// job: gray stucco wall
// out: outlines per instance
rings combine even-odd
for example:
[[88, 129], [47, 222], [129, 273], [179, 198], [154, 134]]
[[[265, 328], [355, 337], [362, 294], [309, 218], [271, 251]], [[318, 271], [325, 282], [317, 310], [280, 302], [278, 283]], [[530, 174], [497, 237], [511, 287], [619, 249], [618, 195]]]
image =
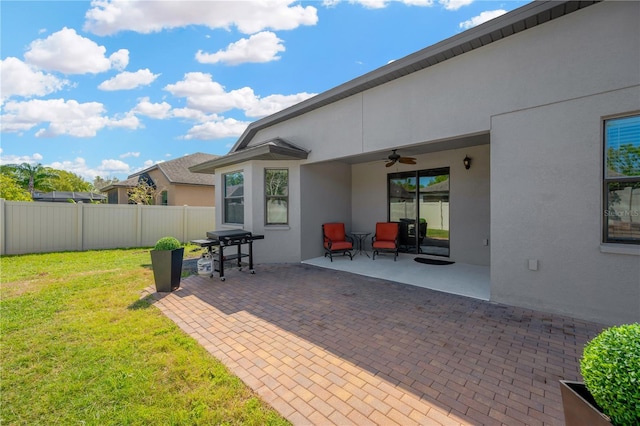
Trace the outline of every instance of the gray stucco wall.
[[[640, 247], [626, 247], [637, 255], [600, 252], [603, 219], [602, 188], [603, 165], [602, 118], [610, 115], [640, 110], [640, 89], [636, 87], [538, 107], [493, 117], [491, 149], [491, 224], [492, 234], [491, 257], [491, 299], [495, 301], [570, 315], [611, 324], [640, 320]], [[538, 260], [538, 270], [529, 270], [528, 259]]]
[[352, 230], [351, 187], [350, 183], [352, 174], [350, 165], [336, 162], [324, 163], [301, 166], [301, 186], [302, 190], [301, 199], [301, 251], [299, 260], [307, 259], [323, 255], [321, 224], [331, 222], [344, 222], [347, 230]]

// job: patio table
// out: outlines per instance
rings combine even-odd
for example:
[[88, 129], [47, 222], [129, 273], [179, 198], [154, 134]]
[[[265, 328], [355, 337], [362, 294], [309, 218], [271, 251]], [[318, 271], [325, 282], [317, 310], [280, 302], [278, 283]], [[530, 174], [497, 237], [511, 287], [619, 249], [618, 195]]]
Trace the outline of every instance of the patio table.
[[350, 234], [353, 236], [356, 244], [354, 255], [363, 253], [368, 257], [370, 257], [366, 251], [364, 247], [365, 241], [368, 236], [371, 235], [371, 232], [352, 231]]

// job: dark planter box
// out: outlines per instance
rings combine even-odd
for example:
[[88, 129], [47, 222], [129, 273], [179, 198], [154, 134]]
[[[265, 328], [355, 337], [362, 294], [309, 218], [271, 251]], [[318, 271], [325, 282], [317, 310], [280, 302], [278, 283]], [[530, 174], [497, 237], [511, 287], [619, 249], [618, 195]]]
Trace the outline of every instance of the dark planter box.
[[173, 250], [151, 250], [152, 265], [156, 289], [157, 292], [169, 292], [179, 288], [182, 270], [183, 254], [185, 248], [181, 248]]
[[560, 385], [566, 426], [611, 426], [612, 424], [608, 416], [603, 413], [584, 384], [585, 383], [560, 380]]

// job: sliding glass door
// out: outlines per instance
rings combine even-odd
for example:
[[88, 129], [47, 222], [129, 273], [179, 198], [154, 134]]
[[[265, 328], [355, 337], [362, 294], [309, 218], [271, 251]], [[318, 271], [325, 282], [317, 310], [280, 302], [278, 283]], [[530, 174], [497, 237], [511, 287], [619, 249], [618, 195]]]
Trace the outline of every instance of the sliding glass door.
[[449, 256], [449, 168], [440, 168], [419, 171], [392, 173], [388, 175], [388, 213], [389, 221], [399, 223], [400, 231], [400, 250], [409, 253]]

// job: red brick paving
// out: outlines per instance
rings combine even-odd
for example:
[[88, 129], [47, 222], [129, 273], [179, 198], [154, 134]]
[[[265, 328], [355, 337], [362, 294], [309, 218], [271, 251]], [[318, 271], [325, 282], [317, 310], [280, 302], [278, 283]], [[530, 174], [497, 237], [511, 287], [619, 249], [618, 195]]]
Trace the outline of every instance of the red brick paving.
[[197, 275], [184, 279], [180, 289], [172, 293], [155, 294], [157, 307], [202, 345], [293, 424], [304, 425], [560, 425], [564, 424], [558, 379], [579, 380], [578, 359], [585, 343], [603, 329], [602, 325], [544, 313], [492, 303], [338, 271], [298, 264], [292, 265], [257, 265], [255, 276], [236, 269], [226, 271], [227, 281]]

